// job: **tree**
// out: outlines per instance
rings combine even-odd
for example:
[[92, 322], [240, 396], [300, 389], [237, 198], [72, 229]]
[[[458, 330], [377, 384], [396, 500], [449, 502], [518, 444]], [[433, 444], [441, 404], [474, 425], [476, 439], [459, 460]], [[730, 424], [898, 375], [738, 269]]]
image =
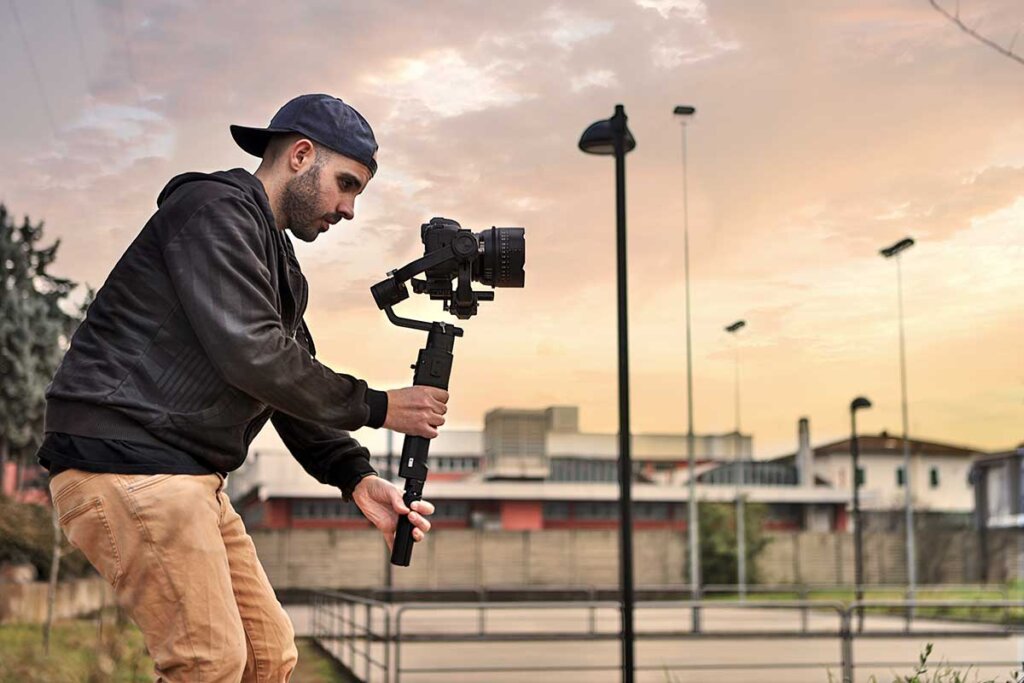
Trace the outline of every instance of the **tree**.
[[[701, 503], [698, 519], [700, 528], [700, 549], [702, 564], [702, 583], [707, 584], [736, 584], [738, 571], [735, 514], [735, 507], [727, 503]], [[765, 514], [764, 506], [759, 504], [747, 504], [745, 509], [746, 550], [748, 582], [752, 584], [758, 582], [756, 559], [769, 541], [763, 534], [762, 525]]]
[[41, 441], [45, 402], [44, 392], [60, 361], [79, 316], [66, 313], [60, 305], [77, 285], [70, 280], [54, 276], [47, 271], [57, 256], [59, 240], [47, 247], [42, 246], [43, 223], [32, 224], [27, 215], [18, 227], [4, 205], [0, 204], [0, 344], [0, 474], [0, 491], [3, 491], [6, 464], [12, 455], [22, 460], [34, 453]]
[[962, 31], [976, 40], [1010, 59], [1024, 65], [1024, 57], [1013, 50], [1020, 32], [1020, 27], [1006, 45], [1002, 45], [978, 31], [978, 25], [970, 28], [960, 16], [960, 1], [956, 0], [954, 10], [951, 11], [939, 4], [938, 0], [927, 0], [931, 6]]

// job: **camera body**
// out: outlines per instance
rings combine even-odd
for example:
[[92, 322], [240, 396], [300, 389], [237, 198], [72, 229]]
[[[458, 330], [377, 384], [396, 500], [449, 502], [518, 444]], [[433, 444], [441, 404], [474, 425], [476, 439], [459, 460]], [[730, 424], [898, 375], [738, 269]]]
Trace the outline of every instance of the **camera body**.
[[390, 278], [371, 288], [375, 299], [381, 310], [408, 297], [403, 283], [415, 274], [424, 273], [425, 280], [411, 280], [415, 293], [427, 293], [431, 299], [444, 301], [444, 308], [460, 319], [467, 319], [476, 314], [478, 301], [493, 300], [493, 292], [472, 291], [471, 283], [475, 281], [493, 287], [524, 287], [525, 233], [524, 228], [496, 227], [476, 233], [462, 227], [457, 221], [441, 217], [436, 217], [421, 226], [421, 239], [424, 245], [424, 256], [406, 267], [392, 272]]

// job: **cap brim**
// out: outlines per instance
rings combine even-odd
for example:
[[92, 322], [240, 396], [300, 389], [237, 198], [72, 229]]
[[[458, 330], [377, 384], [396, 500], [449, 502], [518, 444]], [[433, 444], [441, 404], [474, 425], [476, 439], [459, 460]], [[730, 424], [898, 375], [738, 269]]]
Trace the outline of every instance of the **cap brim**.
[[230, 131], [235, 142], [246, 152], [254, 156], [262, 158], [270, 139], [275, 135], [294, 132], [289, 130], [269, 128], [258, 128], [230, 125]]

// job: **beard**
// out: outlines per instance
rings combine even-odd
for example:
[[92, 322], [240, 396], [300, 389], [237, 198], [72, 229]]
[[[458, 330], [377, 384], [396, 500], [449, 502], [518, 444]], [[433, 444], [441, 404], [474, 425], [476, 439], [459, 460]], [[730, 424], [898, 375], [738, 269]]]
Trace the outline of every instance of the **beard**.
[[320, 231], [319, 222], [327, 217], [319, 211], [321, 205], [320, 178], [321, 165], [315, 163], [306, 173], [292, 178], [285, 185], [280, 205], [286, 221], [285, 227], [290, 229], [295, 236], [306, 242], [314, 242]]

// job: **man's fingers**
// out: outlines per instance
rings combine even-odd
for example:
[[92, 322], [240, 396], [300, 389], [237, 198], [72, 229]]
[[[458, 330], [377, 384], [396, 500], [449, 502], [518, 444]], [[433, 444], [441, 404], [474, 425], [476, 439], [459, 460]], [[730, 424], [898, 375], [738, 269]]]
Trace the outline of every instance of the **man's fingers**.
[[430, 531], [431, 526], [430, 522], [421, 515], [415, 512], [411, 512], [408, 517], [409, 521], [417, 528], [424, 532]]
[[393, 509], [399, 514], [407, 514], [411, 511], [409, 509], [405, 504], [402, 494], [396, 487], [391, 495]]
[[431, 503], [425, 500], [420, 500], [412, 503], [412, 509], [424, 515], [428, 515], [433, 514], [435, 510], [435, 506]]
[[430, 394], [433, 398], [442, 403], [445, 404], [449, 401], [449, 392], [443, 389], [438, 388], [434, 387], [430, 387]]

